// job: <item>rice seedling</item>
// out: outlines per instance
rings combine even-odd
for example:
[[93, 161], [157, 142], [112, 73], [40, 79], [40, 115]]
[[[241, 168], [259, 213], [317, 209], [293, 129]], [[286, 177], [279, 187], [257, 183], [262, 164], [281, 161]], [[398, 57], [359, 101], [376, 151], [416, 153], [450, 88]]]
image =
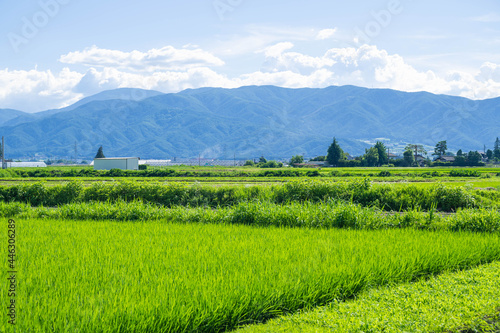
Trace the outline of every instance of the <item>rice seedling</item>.
[[[411, 229], [366, 231], [333, 229], [281, 228], [258, 228], [240, 225], [192, 224], [171, 223], [167, 221], [130, 223], [103, 221], [88, 222], [46, 219], [17, 220], [18, 264], [18, 332], [217, 332], [229, 330], [241, 325], [264, 321], [270, 318], [338, 300], [346, 300], [373, 286], [411, 281], [448, 270], [464, 269], [500, 259], [500, 236], [496, 233], [434, 232]], [[0, 233], [0, 241], [5, 244], [7, 233]], [[6, 331], [6, 321], [1, 321], [0, 330]]]

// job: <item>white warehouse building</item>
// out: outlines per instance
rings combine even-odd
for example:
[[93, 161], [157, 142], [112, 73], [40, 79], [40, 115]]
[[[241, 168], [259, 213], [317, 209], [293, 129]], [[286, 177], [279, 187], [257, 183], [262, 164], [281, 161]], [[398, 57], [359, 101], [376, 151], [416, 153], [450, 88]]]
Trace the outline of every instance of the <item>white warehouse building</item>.
[[94, 170], [109, 170], [113, 169], [130, 170], [138, 170], [139, 162], [139, 157], [123, 157], [121, 158], [98, 158], [94, 159], [93, 166], [94, 164]]

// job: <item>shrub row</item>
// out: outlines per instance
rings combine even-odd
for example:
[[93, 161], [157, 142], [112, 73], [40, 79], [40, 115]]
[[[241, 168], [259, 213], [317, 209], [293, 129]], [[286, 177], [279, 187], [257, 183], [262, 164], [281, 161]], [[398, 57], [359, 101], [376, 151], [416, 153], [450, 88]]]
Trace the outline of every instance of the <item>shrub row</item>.
[[[265, 170], [254, 172], [243, 169], [236, 171], [189, 171], [169, 169], [124, 170], [114, 169], [106, 171], [100, 170], [94, 170], [89, 168], [80, 170], [70, 169], [66, 170], [48, 169], [15, 170], [6, 175], [10, 177], [39, 178], [66, 177], [156, 177], [305, 177], [309, 176], [308, 171], [294, 170], [290, 169], [274, 170]], [[311, 175], [316, 177], [316, 172]]]
[[66, 184], [49, 187], [43, 183], [25, 184], [10, 186], [0, 186], [0, 201], [29, 203], [34, 206], [55, 206], [75, 202], [110, 202], [139, 200], [167, 207], [180, 206], [198, 207], [202, 206], [217, 207], [232, 206], [240, 202], [256, 200], [280, 204], [292, 202], [316, 202], [332, 200], [339, 200], [356, 203], [368, 207], [376, 207], [388, 211], [398, 211], [415, 209], [453, 211], [460, 208], [487, 207], [498, 205], [493, 194], [485, 193], [486, 198], [481, 196], [483, 191], [474, 191], [459, 187], [450, 187], [440, 184], [426, 187], [410, 184], [403, 186], [397, 186], [390, 184], [380, 184], [374, 185], [368, 179], [346, 182], [310, 181], [294, 181], [265, 187], [261, 186], [223, 186], [219, 187], [173, 183], [169, 184], [133, 182], [126, 181], [113, 183], [97, 182], [86, 188], [79, 181], [73, 181]]
[[[252, 171], [242, 168], [238, 170], [228, 171], [193, 171], [169, 169], [157, 169], [129, 170], [112, 169], [108, 171], [94, 170], [90, 168], [77, 170], [75, 169], [42, 169], [31, 169], [17, 170], [13, 169], [5, 170], [0, 170], [0, 176], [5, 177], [41, 178], [70, 177], [121, 177], [125, 178], [130, 177], [316, 177], [320, 176], [327, 177], [359, 177], [364, 175], [354, 172], [334, 170], [330, 172], [321, 173], [317, 170], [284, 169], [272, 170]], [[477, 170], [459, 169], [454, 169], [449, 172], [444, 172], [430, 171], [414, 173], [408, 172], [396, 172], [392, 170], [375, 171], [364, 176], [377, 177], [421, 177], [425, 178], [444, 177], [448, 176], [455, 177], [480, 177], [481, 173]]]

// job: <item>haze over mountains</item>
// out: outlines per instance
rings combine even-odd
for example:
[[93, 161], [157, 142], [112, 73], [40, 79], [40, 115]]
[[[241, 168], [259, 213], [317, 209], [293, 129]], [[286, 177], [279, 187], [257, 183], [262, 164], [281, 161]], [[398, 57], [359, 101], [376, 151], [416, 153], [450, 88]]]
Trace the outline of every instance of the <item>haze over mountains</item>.
[[120, 89], [104, 92], [84, 99], [66, 108], [30, 114], [15, 110], [0, 109], [0, 132], [6, 139], [6, 154], [7, 158], [39, 157], [73, 157], [76, 141], [79, 158], [92, 158], [101, 144], [107, 157], [138, 156], [142, 158], [202, 157], [211, 158], [253, 158], [263, 155], [268, 158], [290, 157], [297, 154], [309, 156], [324, 155], [334, 136], [338, 139], [344, 150], [353, 155], [362, 154], [369, 143], [381, 138], [394, 149], [411, 142], [433, 146], [439, 141], [447, 140], [449, 149], [482, 150], [484, 144], [490, 149], [496, 137], [500, 135], [500, 98], [476, 101], [458, 97], [431, 94], [426, 92], [410, 93], [384, 89], [369, 89], [351, 86], [334, 86], [322, 89], [290, 89], [271, 86], [252, 86], [234, 89], [208, 88], [188, 90], [173, 94], [136, 89]]

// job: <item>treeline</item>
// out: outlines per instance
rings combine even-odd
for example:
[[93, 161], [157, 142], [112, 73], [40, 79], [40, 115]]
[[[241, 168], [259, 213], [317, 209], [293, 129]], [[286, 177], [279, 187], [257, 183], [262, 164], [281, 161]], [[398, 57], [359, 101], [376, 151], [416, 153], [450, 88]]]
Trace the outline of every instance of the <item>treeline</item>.
[[388, 166], [402, 167], [423, 166], [435, 167], [446, 166], [485, 166], [485, 161], [500, 163], [500, 142], [499, 138], [496, 139], [493, 150], [488, 149], [484, 154], [477, 151], [472, 151], [465, 153], [461, 150], [457, 151], [456, 157], [453, 153], [447, 151], [447, 141], [439, 141], [436, 145], [432, 154], [435, 158], [434, 162], [426, 156], [427, 152], [423, 145], [415, 144], [408, 144], [405, 148], [402, 158], [391, 158], [390, 151], [383, 143], [379, 141], [372, 147], [365, 149], [365, 154], [351, 159], [349, 154], [345, 153], [338, 143], [335, 137], [333, 142], [328, 149], [326, 156], [319, 156], [310, 161], [326, 161], [329, 165], [339, 167], [365, 167]]

